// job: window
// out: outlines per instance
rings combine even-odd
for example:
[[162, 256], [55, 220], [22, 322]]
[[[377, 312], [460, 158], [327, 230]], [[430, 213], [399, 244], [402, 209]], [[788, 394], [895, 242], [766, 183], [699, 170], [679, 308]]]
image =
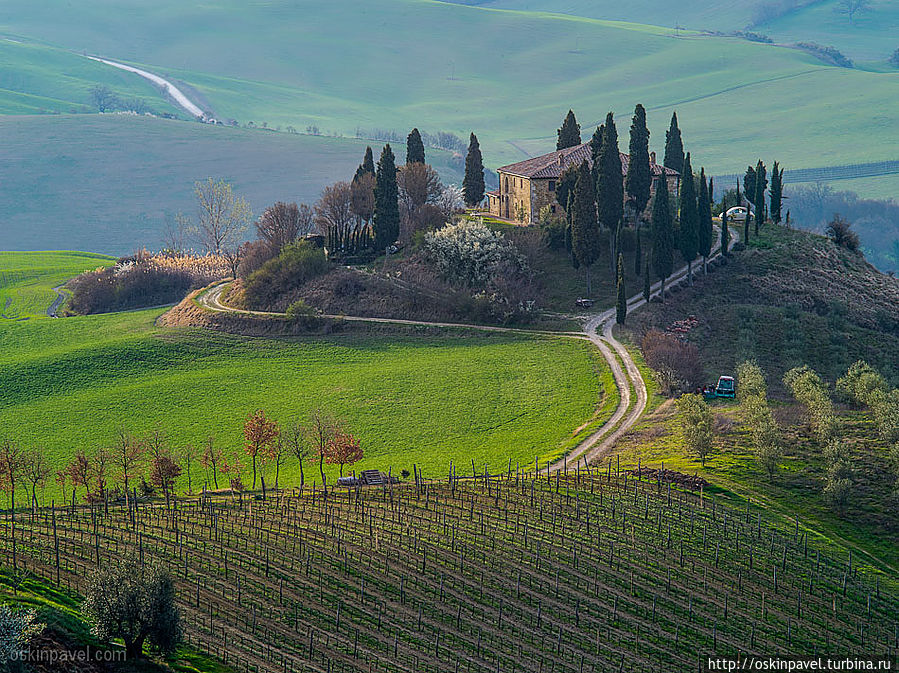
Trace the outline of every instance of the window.
[[551, 205], [551, 213], [554, 214], [556, 213], [556, 207], [555, 205]]
[[548, 189], [550, 192], [554, 192], [556, 188], [556, 183], [554, 180], [550, 180], [548, 184]]
[[509, 182], [507, 177], [505, 178], [504, 179], [504, 191], [508, 192], [509, 188]]

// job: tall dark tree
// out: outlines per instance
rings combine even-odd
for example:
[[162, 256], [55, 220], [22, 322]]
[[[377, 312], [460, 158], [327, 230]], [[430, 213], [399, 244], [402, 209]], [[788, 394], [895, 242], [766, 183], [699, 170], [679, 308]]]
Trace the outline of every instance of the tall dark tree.
[[663, 163], [665, 167], [670, 168], [680, 173], [684, 173], [684, 162], [685, 158], [682, 138], [678, 123], [676, 112], [673, 112], [670, 127], [666, 134], [665, 154]]
[[[752, 217], [752, 211], [747, 199], [747, 212], [744, 221], [744, 229], [743, 242], [745, 246], [749, 243], [749, 237], [750, 225]], [[741, 207], [744, 198], [740, 190], [740, 182], [737, 178], [736, 193], [736, 205]]]
[[660, 298], [664, 299], [664, 283], [673, 271], [675, 241], [668, 194], [667, 183], [663, 175], [656, 178], [655, 195], [653, 200], [652, 223], [653, 242], [651, 258], [654, 274], [661, 282]]
[[755, 234], [758, 235], [759, 225], [765, 223], [765, 211], [766, 207], [765, 200], [765, 193], [768, 181], [767, 182], [766, 168], [763, 162], [759, 159], [755, 172], [755, 193], [754, 202], [756, 206], [755, 229]]
[[699, 218], [698, 239], [698, 253], [703, 259], [703, 272], [707, 275], [707, 262], [712, 250], [714, 232], [713, 228], [711, 199], [705, 174], [703, 167], [700, 174], [700, 191], [698, 201]]
[[650, 197], [652, 176], [650, 167], [649, 144], [650, 133], [647, 127], [646, 118], [646, 112], [642, 104], [637, 104], [630, 129], [628, 170], [625, 183], [625, 189], [629, 206], [633, 212], [636, 226], [639, 226], [639, 218], [644, 213]]
[[590, 268], [597, 259], [600, 251], [599, 230], [596, 218], [595, 199], [593, 181], [588, 162], [584, 161], [578, 169], [578, 176], [571, 202], [572, 218], [571, 237], [573, 255], [579, 266], [585, 267], [587, 283], [587, 294], [591, 292], [590, 281]]
[[469, 146], [465, 162], [465, 172], [463, 182], [463, 194], [466, 205], [473, 207], [481, 203], [484, 197], [485, 189], [484, 171], [483, 162], [478, 140], [475, 134], [471, 133]]
[[637, 228], [635, 239], [634, 272], [635, 275], [639, 276], [642, 268], [642, 249], [641, 232], [640, 228]]
[[407, 141], [406, 164], [419, 163], [425, 163], [425, 150], [421, 135], [417, 128], [413, 128], [407, 137]]
[[580, 126], [577, 122], [573, 111], [569, 110], [564, 120], [562, 125], [557, 131], [558, 136], [557, 145], [557, 150], [565, 149], [570, 147], [574, 147], [581, 144]]
[[729, 248], [730, 237], [728, 227], [727, 202], [726, 193], [723, 197], [722, 202], [721, 230], [720, 247], [722, 256], [725, 260], [730, 255]]
[[373, 218], [373, 226], [375, 237], [375, 245], [377, 249], [382, 250], [396, 241], [399, 235], [400, 216], [398, 201], [397, 173], [394, 155], [390, 145], [386, 144], [383, 149], [377, 165], [376, 182], [374, 191], [375, 203]]
[[600, 225], [608, 229], [610, 240], [610, 267], [613, 272], [617, 251], [615, 244], [615, 234], [623, 218], [624, 196], [622, 169], [617, 132], [612, 113], [609, 112], [605, 122], [602, 142], [596, 168], [596, 196]]
[[783, 187], [783, 168], [780, 168], [776, 160], [773, 165], [769, 191], [770, 207], [770, 213], [772, 221], [776, 224], [780, 223], [782, 219]]
[[619, 252], [617, 263], [617, 287], [616, 310], [616, 324], [624, 324], [627, 313], [627, 300], [624, 273], [624, 262], [623, 255]]
[[353, 181], [354, 183], [359, 181], [364, 175], [369, 174], [373, 176], [375, 175], [375, 169], [372, 150], [370, 146], [366, 147], [366, 148], [362, 164], [359, 165], [354, 176]]
[[643, 297], [646, 302], [650, 302], [651, 292], [650, 262], [647, 260], [644, 267], [643, 282], [644, 280], [643, 289]]
[[699, 216], [695, 183], [691, 165], [691, 156], [688, 152], [685, 157], [684, 170], [681, 179], [679, 214], [680, 225], [678, 246], [682, 256], [688, 264], [688, 284], [693, 285], [692, 264], [698, 253], [699, 243]]
[[756, 170], [754, 166], [748, 166], [743, 178], [743, 185], [745, 197], [748, 202], [752, 204], [753, 207], [757, 207], [754, 200], [756, 192]]
[[575, 165], [570, 165], [561, 175], [556, 187], [556, 198], [559, 204], [566, 212], [568, 221], [570, 224], [570, 213], [569, 202], [574, 190], [579, 171], [579, 166]]

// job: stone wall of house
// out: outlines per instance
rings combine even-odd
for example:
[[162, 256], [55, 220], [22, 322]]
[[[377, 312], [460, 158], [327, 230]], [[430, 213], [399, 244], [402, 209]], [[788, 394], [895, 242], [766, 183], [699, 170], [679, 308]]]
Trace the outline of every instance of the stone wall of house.
[[531, 180], [509, 174], [499, 173], [500, 188], [500, 217], [526, 223], [531, 222], [531, 207], [532, 199]]
[[[557, 202], [555, 188], [558, 183], [556, 180], [538, 179], [540, 180], [532, 180], [531, 218], [529, 222], [534, 223], [538, 220], [541, 209], [549, 205], [557, 213], [561, 213], [562, 211]], [[552, 183], [553, 190], [550, 190], [550, 183]]]

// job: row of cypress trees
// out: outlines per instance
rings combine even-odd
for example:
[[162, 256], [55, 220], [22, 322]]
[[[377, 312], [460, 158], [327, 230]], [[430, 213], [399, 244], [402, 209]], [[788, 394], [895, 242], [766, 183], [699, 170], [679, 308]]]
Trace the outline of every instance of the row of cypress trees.
[[[371, 232], [366, 232], [353, 247], [373, 247], [376, 251], [384, 250], [398, 240], [400, 229], [400, 213], [399, 209], [396, 158], [389, 142], [383, 148], [376, 167], [371, 147], [367, 147], [362, 162], [357, 169], [353, 179], [353, 183], [358, 183], [368, 175], [374, 176], [374, 203]], [[477, 136], [472, 132], [465, 162], [465, 174], [463, 184], [464, 199], [467, 205], [475, 206], [483, 200], [485, 192], [484, 166]], [[407, 137], [406, 148], [406, 164], [425, 163], [426, 159], [422, 137], [418, 129], [414, 127]]]

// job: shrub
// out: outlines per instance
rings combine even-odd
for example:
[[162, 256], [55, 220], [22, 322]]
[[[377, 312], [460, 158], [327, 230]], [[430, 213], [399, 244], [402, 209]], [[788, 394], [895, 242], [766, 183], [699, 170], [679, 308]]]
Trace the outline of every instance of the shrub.
[[831, 241], [837, 245], [853, 252], [858, 252], [860, 243], [858, 235], [851, 229], [851, 223], [844, 219], [839, 214], [835, 214], [833, 219], [825, 226], [825, 234]]
[[94, 572], [90, 577], [82, 611], [87, 620], [92, 623], [92, 633], [103, 642], [119, 637], [124, 642], [128, 659], [133, 660], [142, 656], [145, 641], [164, 654], [173, 651], [180, 641], [182, 635], [179, 612], [175, 604], [175, 592], [174, 581], [168, 572], [148, 560], [142, 563], [131, 555], [117, 561], [113, 561]]
[[82, 274], [71, 281], [68, 286], [73, 292], [68, 308], [75, 313], [86, 314], [123, 310], [177, 302], [190, 290], [198, 288], [227, 275], [227, 264], [223, 257], [211, 255], [201, 256], [177, 254], [173, 255], [141, 253], [130, 257], [120, 259], [114, 266]]
[[708, 455], [712, 452], [713, 444], [712, 414], [708, 404], [699, 394], [685, 394], [676, 401], [680, 416], [681, 433], [685, 448], [688, 452], [697, 456], [704, 468]]
[[257, 270], [250, 274], [246, 281], [245, 294], [246, 302], [250, 308], [263, 309], [275, 302], [281, 295], [295, 290], [311, 279], [325, 274], [328, 270], [328, 263], [323, 250], [304, 241], [286, 246], [277, 257], [266, 262]]
[[834, 47], [822, 45], [812, 42], [799, 42], [794, 46], [815, 56], [826, 63], [847, 68], [854, 68], [853, 62], [841, 52]]
[[29, 641], [44, 630], [46, 625], [36, 622], [36, 614], [34, 610], [17, 610], [6, 604], [0, 604], [0, 670], [7, 671], [13, 671], [20, 670], [17, 663], [22, 660]]
[[302, 299], [293, 302], [287, 309], [286, 314], [288, 320], [298, 325], [307, 330], [315, 330], [320, 328], [323, 322], [317, 310], [308, 304]]
[[698, 349], [695, 345], [683, 342], [671, 335], [654, 330], [644, 335], [641, 344], [641, 349], [647, 363], [653, 370], [663, 394], [670, 395], [677, 391], [689, 391], [701, 386], [704, 376], [704, 370], [700, 360]]
[[527, 267], [525, 259], [509, 241], [500, 233], [491, 231], [482, 221], [466, 222], [448, 226], [425, 236], [426, 253], [442, 275], [449, 280], [470, 287], [483, 288], [501, 269], [511, 267], [520, 271], [525, 271]]

